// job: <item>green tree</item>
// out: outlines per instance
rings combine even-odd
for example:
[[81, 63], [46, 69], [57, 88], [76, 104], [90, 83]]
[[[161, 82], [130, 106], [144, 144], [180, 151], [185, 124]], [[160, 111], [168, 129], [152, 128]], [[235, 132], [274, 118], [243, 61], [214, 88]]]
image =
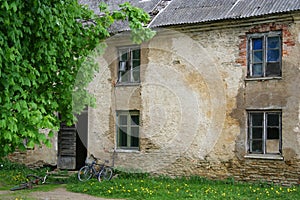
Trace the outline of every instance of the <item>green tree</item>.
[[[87, 105], [93, 105], [94, 97], [85, 90], [98, 68], [93, 59], [93, 54], [101, 52], [105, 47], [103, 41], [110, 36], [108, 29], [116, 20], [127, 20], [132, 31], [132, 40], [138, 43], [152, 37], [154, 32], [142, 26], [150, 20], [149, 15], [142, 10], [127, 3], [121, 4], [119, 10], [111, 12], [105, 4], [100, 5], [101, 15], [97, 15], [86, 7], [78, 4], [76, 0], [53, 0], [49, 1], [35, 0], [0, 0], [0, 110], [0, 158], [17, 149], [24, 149], [23, 140], [27, 139], [29, 148], [37, 144], [51, 146], [49, 139], [58, 128], [61, 120], [70, 125], [75, 121], [74, 112], [79, 113]], [[48, 135], [40, 132], [43, 128], [50, 131]], [[72, 99], [80, 99], [75, 106]], [[58, 120], [57, 113], [62, 113], [62, 118]]]

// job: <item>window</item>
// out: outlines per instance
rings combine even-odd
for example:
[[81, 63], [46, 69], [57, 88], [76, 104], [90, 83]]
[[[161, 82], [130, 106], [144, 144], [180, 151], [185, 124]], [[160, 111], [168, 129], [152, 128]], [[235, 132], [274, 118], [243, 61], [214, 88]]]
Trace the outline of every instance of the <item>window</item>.
[[129, 149], [138, 150], [139, 148], [139, 121], [140, 123], [139, 115], [139, 111], [117, 111], [117, 148], [124, 149]]
[[119, 48], [119, 57], [118, 76], [118, 82], [121, 83], [139, 83], [140, 81], [140, 48], [137, 46], [132, 46], [134, 47]]
[[271, 32], [267, 33], [254, 34], [248, 35], [248, 77], [280, 77], [281, 75], [281, 32]]
[[260, 154], [281, 154], [281, 111], [248, 111], [248, 139], [249, 153]]

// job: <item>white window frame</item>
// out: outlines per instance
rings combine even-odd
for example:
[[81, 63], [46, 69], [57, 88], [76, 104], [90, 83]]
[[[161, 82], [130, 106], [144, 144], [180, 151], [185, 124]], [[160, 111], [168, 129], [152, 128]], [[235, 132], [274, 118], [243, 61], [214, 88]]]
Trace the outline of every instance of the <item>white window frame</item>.
[[[118, 75], [118, 84], [139, 84], [140, 82], [140, 73], [141, 55], [141, 51], [140, 46], [127, 46], [125, 47], [119, 47], [118, 50], [118, 65], [117, 69]], [[133, 51], [136, 51], [134, 50], [139, 50], [140, 57], [138, 59], [133, 57]], [[122, 55], [126, 53], [127, 55], [127, 60], [122, 60]], [[135, 61], [139, 61], [139, 67], [133, 67]], [[138, 76], [137, 80], [135, 80], [135, 78], [134, 74], [135, 72]], [[126, 73], [126, 76], [123, 76], [123, 73]], [[126, 81], [125, 77], [129, 77], [128, 78]]]
[[[135, 110], [123, 111], [125, 110], [119, 110], [116, 112], [117, 118], [116, 123], [117, 121], [116, 128], [116, 149], [131, 150], [139, 150], [140, 140], [140, 115], [139, 111]], [[120, 143], [120, 139], [121, 129], [127, 134], [127, 139], [126, 146], [122, 146]], [[133, 137], [137, 137], [138, 139], [138, 145], [133, 147], [131, 141]], [[138, 118], [139, 124], [133, 124], [131, 118], [131, 116], [138, 116]], [[126, 125], [120, 123], [120, 116], [126, 116], [127, 120]], [[131, 136], [133, 135], [132, 130], [134, 128], [138, 130], [138, 136]]]
[[[282, 111], [280, 110], [252, 110], [248, 111], [248, 143], [247, 141], [248, 147], [248, 153], [251, 154], [256, 154], [271, 155], [269, 154], [278, 155], [282, 155]], [[279, 130], [279, 136], [278, 141], [279, 139], [278, 153], [268, 152], [267, 145], [267, 141], [269, 141], [272, 139], [267, 139], [267, 131], [268, 127], [273, 128], [278, 128]], [[253, 139], [253, 128], [263, 128], [262, 139], [261, 137], [262, 145], [262, 152], [257, 152], [253, 151], [252, 143]], [[267, 123], [268, 115], [270, 115], [271, 114], [277, 114], [279, 115], [279, 119], [278, 126], [268, 126]], [[252, 123], [252, 118], [253, 114], [263, 114], [263, 119], [262, 126], [254, 126]]]
[[[247, 58], [248, 68], [247, 77], [250, 78], [257, 78], [276, 77], [281, 77], [282, 75], [282, 35], [281, 31], [274, 31], [270, 32], [260, 33], [248, 34], [247, 37]], [[279, 60], [278, 62], [280, 71], [278, 75], [267, 75], [267, 64], [270, 63], [278, 63], [276, 62], [268, 62], [267, 59], [267, 53], [268, 49], [267, 38], [269, 37], [278, 37], [279, 39], [279, 49], [278, 47], [279, 53]], [[253, 52], [254, 52], [252, 44], [252, 40], [255, 39], [259, 39], [257, 38], [262, 38], [263, 42], [263, 47], [262, 68], [262, 72], [261, 76], [254, 75], [253, 68], [254, 61], [253, 56]]]

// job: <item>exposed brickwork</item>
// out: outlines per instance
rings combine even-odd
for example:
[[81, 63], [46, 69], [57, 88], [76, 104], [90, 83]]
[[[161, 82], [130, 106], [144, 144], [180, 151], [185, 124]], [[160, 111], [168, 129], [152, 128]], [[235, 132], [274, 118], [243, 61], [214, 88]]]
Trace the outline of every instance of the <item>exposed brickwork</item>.
[[[255, 26], [248, 30], [249, 31], [245, 34], [260, 33], [272, 31], [282, 31], [282, 45], [283, 43], [282, 49], [282, 53], [283, 57], [288, 55], [290, 48], [291, 47], [295, 46], [295, 39], [293, 35], [291, 33], [289, 29], [289, 24], [283, 24], [270, 23], [266, 24], [260, 25]], [[246, 67], [247, 63], [247, 36], [245, 35], [241, 35], [243, 36], [239, 36], [240, 41], [239, 46], [239, 56], [236, 60], [237, 63], [242, 65], [242, 66]]]
[[[232, 178], [237, 181], [258, 182], [260, 181], [270, 183], [290, 186], [291, 185], [300, 185], [300, 176], [299, 178], [300, 170], [299, 168], [300, 164], [300, 160], [295, 161], [291, 164], [284, 161], [276, 160], [247, 159], [243, 160], [232, 160], [220, 162], [211, 161], [207, 160], [192, 160], [185, 158], [181, 158], [176, 160], [174, 164], [165, 169], [165, 173], [170, 174], [171, 171], [173, 176], [185, 176], [198, 175], [212, 179], [223, 179]], [[186, 163], [183, 167], [182, 163]]]

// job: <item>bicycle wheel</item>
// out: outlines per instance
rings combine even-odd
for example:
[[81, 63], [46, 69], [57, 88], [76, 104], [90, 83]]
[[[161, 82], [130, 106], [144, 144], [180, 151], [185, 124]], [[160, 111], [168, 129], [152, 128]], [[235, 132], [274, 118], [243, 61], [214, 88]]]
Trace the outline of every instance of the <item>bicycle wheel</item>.
[[32, 184], [30, 183], [25, 183], [21, 184], [10, 189], [10, 191], [13, 191], [25, 189], [31, 189], [32, 188]]
[[101, 182], [103, 180], [111, 180], [113, 173], [113, 171], [111, 167], [104, 167], [100, 172], [98, 176], [98, 181]]
[[93, 175], [92, 173], [92, 169], [88, 166], [83, 166], [78, 172], [78, 179], [81, 181], [85, 181], [89, 180], [92, 176]]

